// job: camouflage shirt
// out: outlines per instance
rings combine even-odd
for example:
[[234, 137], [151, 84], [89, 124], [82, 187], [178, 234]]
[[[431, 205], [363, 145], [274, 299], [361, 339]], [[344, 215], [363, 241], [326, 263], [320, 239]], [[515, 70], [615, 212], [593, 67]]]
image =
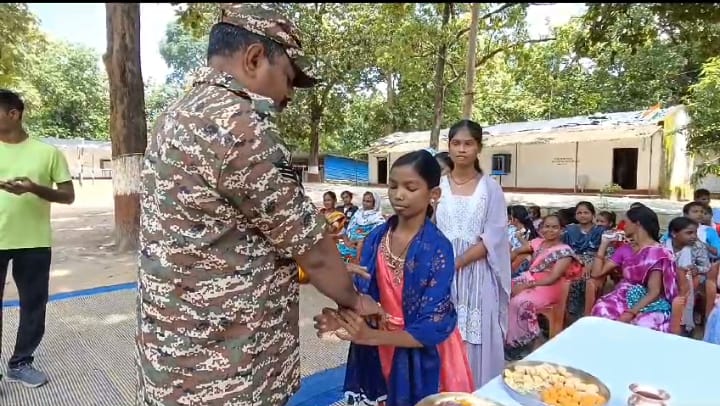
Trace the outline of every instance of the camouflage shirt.
[[305, 194], [297, 174], [292, 169], [288, 150], [278, 137], [272, 101], [246, 90], [230, 76], [209, 68], [199, 70], [188, 93], [160, 117], [148, 143], [142, 177], [141, 251], [139, 257], [139, 278], [137, 343], [140, 405], [283, 405], [299, 385], [299, 290], [297, 266], [291, 257], [303, 254], [320, 239], [324, 222]]

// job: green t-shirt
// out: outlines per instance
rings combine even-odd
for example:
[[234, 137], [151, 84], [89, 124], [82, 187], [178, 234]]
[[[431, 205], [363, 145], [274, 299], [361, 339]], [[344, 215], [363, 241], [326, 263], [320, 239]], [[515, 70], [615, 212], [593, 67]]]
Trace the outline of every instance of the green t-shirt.
[[[0, 190], [0, 250], [50, 247], [52, 240], [50, 214], [51, 203], [31, 193], [26, 193], [19, 196]], [[17, 177], [27, 177], [37, 184], [49, 187], [72, 180], [68, 167], [67, 161], [62, 153], [55, 147], [32, 138], [28, 139], [18, 144], [12, 144], [0, 142], [0, 180], [7, 181]]]

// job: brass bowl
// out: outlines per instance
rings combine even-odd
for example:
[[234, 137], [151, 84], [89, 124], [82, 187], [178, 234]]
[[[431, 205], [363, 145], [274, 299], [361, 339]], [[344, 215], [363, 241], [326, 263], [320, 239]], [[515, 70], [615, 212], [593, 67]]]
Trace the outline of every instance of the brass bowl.
[[431, 395], [421, 400], [416, 406], [437, 406], [439, 402], [460, 401], [464, 401], [469, 402], [470, 406], [503, 406], [502, 404], [486, 398], [482, 398], [468, 393], [456, 392], [444, 392], [432, 395]]

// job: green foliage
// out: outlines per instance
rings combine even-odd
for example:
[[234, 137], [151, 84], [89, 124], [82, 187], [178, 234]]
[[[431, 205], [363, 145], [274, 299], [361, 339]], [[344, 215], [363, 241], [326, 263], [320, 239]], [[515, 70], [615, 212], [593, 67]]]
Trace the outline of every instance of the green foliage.
[[39, 49], [37, 53], [27, 56], [26, 66], [19, 78], [17, 87], [28, 102], [28, 113], [24, 122], [33, 134], [48, 137], [69, 138], [108, 139], [109, 101], [107, 79], [99, 64], [100, 56], [91, 49], [62, 42], [50, 42], [45, 46]]
[[37, 20], [24, 3], [0, 3], [0, 86], [15, 90], [22, 96], [26, 104], [25, 125], [32, 134], [45, 137], [103, 139], [108, 139], [109, 99], [106, 74], [100, 65], [100, 55], [87, 48], [62, 42], [50, 41], [39, 31]]
[[703, 66], [699, 81], [691, 87], [687, 104], [689, 112], [693, 119], [690, 130], [689, 149], [700, 157], [702, 162], [696, 174], [696, 179], [708, 174], [720, 175], [720, 163], [718, 159], [720, 155], [720, 57], [712, 58]]
[[147, 125], [147, 127], [150, 131], [153, 128], [155, 121], [161, 113], [169, 107], [171, 103], [180, 98], [183, 92], [181, 87], [170, 84], [160, 84], [158, 85], [146, 86], [145, 91], [145, 102]]
[[[653, 44], [658, 56], [664, 53], [670, 56], [664, 60], [659, 57], [654, 60], [672, 66], [673, 74], [657, 77], [656, 82], [664, 83], [666, 94], [657, 94], [658, 100], [674, 103], [685, 101], [688, 105], [692, 120], [689, 135], [689, 149], [702, 162], [694, 176], [696, 181], [706, 174], [720, 174], [720, 167], [716, 158], [720, 153], [720, 137], [718, 131], [720, 100], [716, 95], [718, 89], [720, 45], [720, 3], [635, 3], [629, 4], [606, 3], [589, 5], [588, 12], [584, 19], [585, 33], [578, 39], [576, 48], [582, 53], [593, 47], [608, 50], [619, 44], [628, 47], [634, 53], [641, 53]], [[631, 66], [634, 72], [642, 73], [654, 70], [655, 66]], [[611, 56], [616, 55], [613, 49]]]
[[25, 3], [1, 3], [0, 9], [0, 87], [8, 87], [16, 85], [20, 74], [28, 62], [29, 57], [42, 42], [43, 38], [38, 30], [36, 17], [29, 11]]
[[[678, 104], [692, 88], [691, 110], [696, 122], [718, 123], [714, 118], [718, 108], [702, 110], [707, 106], [716, 106], [710, 79], [696, 85], [700, 68], [708, 57], [720, 55], [719, 9], [715, 6], [654, 3], [623, 4], [619, 3], [588, 4], [587, 15], [555, 29], [546, 39], [529, 39], [525, 22], [529, 3], [485, 3], [481, 5], [478, 35], [474, 112], [474, 119], [484, 123], [512, 122], [620, 111], [642, 110], [659, 102], [665, 105]], [[433, 82], [433, 71], [441, 45], [447, 48], [442, 86], [445, 94], [441, 127], [446, 128], [460, 117], [467, 59], [467, 35], [470, 20], [469, 3], [452, 3], [451, 17], [445, 28], [441, 26], [443, 3], [354, 4], [277, 4], [302, 30], [304, 47], [324, 82], [316, 89], [299, 91], [279, 122], [284, 135], [294, 149], [309, 151], [313, 137], [319, 138], [320, 150], [358, 156], [372, 141], [393, 131], [429, 130], [433, 125], [436, 88]], [[173, 78], [181, 77], [196, 61], [204, 59], [204, 43], [207, 33], [219, 14], [216, 4], [177, 4], [183, 30], [170, 26], [162, 55], [173, 69]], [[712, 66], [706, 66], [703, 78], [712, 76]], [[715, 127], [708, 127], [703, 134], [717, 134]], [[695, 137], [693, 142], [708, 142], [708, 138]]]
[[690, 87], [697, 81], [701, 66], [709, 58], [720, 54], [720, 3], [589, 3], [587, 12], [583, 20], [583, 35], [578, 37], [575, 45], [578, 52], [584, 54], [594, 47], [609, 52], [611, 59], [618, 53], [615, 48], [619, 45], [628, 46], [632, 52], [636, 52], [651, 43], [659, 41], [673, 48], [675, 52], [685, 58], [685, 64], [673, 80], [680, 96], [685, 96]]
[[592, 114], [598, 112], [609, 112], [643, 110], [660, 101], [670, 104], [679, 103], [679, 93], [675, 79], [679, 70], [683, 68], [685, 61], [673, 46], [659, 40], [649, 41], [645, 46], [634, 51], [628, 45], [620, 44], [613, 45], [614, 57], [603, 47], [590, 47], [583, 58], [573, 52], [576, 39], [583, 35], [582, 28], [577, 22], [572, 22], [553, 31], [554, 41], [520, 48], [507, 58], [494, 60], [477, 77], [480, 102], [476, 104], [475, 116], [489, 123], [512, 122]]
[[167, 26], [165, 37], [160, 44], [160, 53], [166, 63], [171, 70], [167, 78], [167, 83], [183, 87], [186, 74], [194, 69], [205, 65], [208, 42], [207, 34], [198, 38], [186, 30], [178, 23], [172, 23]]

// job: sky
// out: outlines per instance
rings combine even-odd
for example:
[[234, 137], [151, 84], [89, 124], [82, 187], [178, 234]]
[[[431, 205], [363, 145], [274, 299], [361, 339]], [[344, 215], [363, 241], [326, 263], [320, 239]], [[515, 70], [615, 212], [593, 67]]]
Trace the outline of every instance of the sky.
[[[40, 18], [40, 28], [51, 38], [83, 45], [95, 50], [101, 55], [106, 51], [105, 3], [28, 3], [30, 10]], [[177, 18], [173, 8], [169, 3], [141, 3], [141, 61], [143, 76], [146, 83], [161, 83], [169, 72], [159, 52], [159, 45], [164, 36], [166, 26]], [[584, 9], [584, 3], [557, 3], [549, 5], [533, 6], [528, 11], [528, 23], [531, 36], [537, 37], [548, 33], [548, 23], [552, 26], [562, 25], [572, 17], [581, 15]]]

